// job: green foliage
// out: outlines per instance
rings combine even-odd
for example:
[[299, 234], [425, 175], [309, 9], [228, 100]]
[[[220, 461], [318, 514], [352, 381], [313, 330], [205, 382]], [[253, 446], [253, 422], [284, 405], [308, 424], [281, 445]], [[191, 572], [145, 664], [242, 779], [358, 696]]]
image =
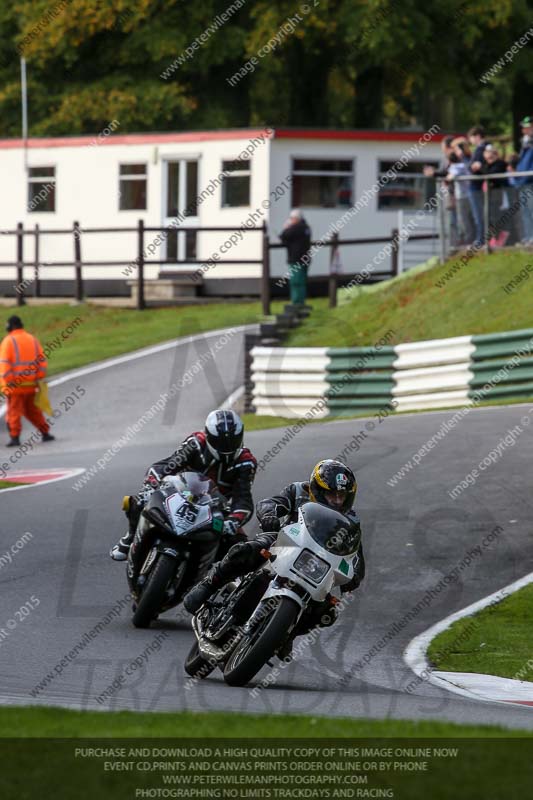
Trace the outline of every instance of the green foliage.
[[[428, 5], [415, 0], [315, 0], [305, 4], [287, 0], [249, 0], [231, 11], [234, 0], [204, 0], [199, 4], [176, 0], [19, 0], [0, 6], [0, 136], [20, 135], [19, 53], [27, 58], [29, 78], [30, 130], [32, 135], [96, 133], [113, 119], [121, 121], [120, 133], [153, 129], [168, 130], [259, 124], [346, 127], [370, 127], [441, 124], [443, 128], [459, 130], [480, 120], [499, 132], [510, 128], [511, 116], [529, 112], [533, 66], [532, 47], [523, 47], [494, 79], [482, 84], [480, 77], [531, 27], [527, 0], [438, 0]], [[232, 87], [227, 81], [249, 58], [259, 58], [254, 70]], [[168, 76], [161, 75], [206, 31], [205, 41]], [[229, 11], [230, 19], [210, 30], [216, 18]], [[269, 41], [273, 49], [261, 58], [257, 54]]]

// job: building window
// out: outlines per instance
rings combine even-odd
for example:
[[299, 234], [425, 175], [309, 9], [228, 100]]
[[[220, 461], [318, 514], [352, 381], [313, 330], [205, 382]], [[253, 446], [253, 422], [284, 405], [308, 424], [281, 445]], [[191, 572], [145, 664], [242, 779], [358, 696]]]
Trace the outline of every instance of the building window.
[[146, 164], [121, 164], [119, 168], [120, 179], [119, 180], [119, 210], [146, 210], [147, 204], [147, 168]]
[[[179, 160], [181, 161], [169, 161], [167, 168], [167, 217], [177, 217], [180, 213], [187, 217], [196, 217], [198, 212], [198, 161]], [[184, 181], [180, 180], [184, 174]]]
[[394, 169], [397, 175], [389, 178], [379, 189], [378, 198], [378, 210], [415, 210], [422, 209], [424, 205], [436, 192], [435, 179], [425, 178], [423, 174], [424, 165], [439, 166], [437, 161], [410, 162], [403, 166], [396, 161], [379, 160], [379, 178], [383, 179], [388, 171]]
[[28, 175], [28, 212], [55, 212], [56, 183], [55, 174], [55, 167], [30, 167]]
[[222, 207], [237, 207], [250, 205], [250, 189], [251, 163], [249, 159], [238, 159], [240, 160], [222, 161], [222, 171], [229, 174], [224, 175], [222, 185]]
[[306, 159], [293, 159], [292, 178], [292, 207], [332, 208], [350, 206], [352, 202], [354, 172], [352, 160]]

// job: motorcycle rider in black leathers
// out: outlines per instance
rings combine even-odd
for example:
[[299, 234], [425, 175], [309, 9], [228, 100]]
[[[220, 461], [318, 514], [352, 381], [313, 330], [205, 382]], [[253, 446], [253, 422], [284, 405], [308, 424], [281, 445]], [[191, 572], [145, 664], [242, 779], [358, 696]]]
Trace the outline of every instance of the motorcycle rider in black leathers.
[[[313, 470], [309, 482], [298, 482], [290, 484], [277, 495], [258, 502], [256, 512], [262, 531], [254, 540], [233, 545], [226, 556], [212, 567], [208, 575], [186, 594], [183, 604], [186, 610], [193, 614], [215, 593], [228, 582], [255, 570], [265, 564], [269, 549], [276, 539], [284, 517], [284, 525], [297, 521], [299, 507], [310, 501], [320, 503], [342, 513], [360, 528], [359, 518], [352, 507], [357, 489], [355, 476], [351, 469], [339, 461], [328, 459], [319, 462]], [[325, 627], [334, 623], [337, 615], [332, 601], [327, 599], [322, 602], [314, 602], [309, 605], [299, 621], [294, 632], [280, 657], [290, 657], [293, 636], [306, 633], [317, 625]], [[361, 543], [354, 561], [354, 578], [340, 587], [342, 593], [356, 590], [365, 576], [365, 562]]]
[[116, 561], [126, 561], [131, 546], [134, 569], [138, 570], [142, 566], [144, 547], [139, 537], [134, 538], [141, 512], [153, 491], [158, 488], [161, 480], [166, 476], [185, 471], [193, 471], [201, 473], [213, 481], [230, 502], [230, 510], [224, 525], [220, 553], [238, 541], [244, 542], [248, 540], [241, 528], [252, 516], [254, 507], [251, 489], [257, 466], [256, 459], [248, 449], [242, 446], [244, 429], [241, 419], [233, 410], [213, 410], [207, 417], [204, 431], [193, 432], [171, 456], [153, 464], [146, 474], [142, 488], [137, 495], [125, 498], [124, 509], [129, 522], [129, 529], [116, 545], [111, 548], [110, 555]]

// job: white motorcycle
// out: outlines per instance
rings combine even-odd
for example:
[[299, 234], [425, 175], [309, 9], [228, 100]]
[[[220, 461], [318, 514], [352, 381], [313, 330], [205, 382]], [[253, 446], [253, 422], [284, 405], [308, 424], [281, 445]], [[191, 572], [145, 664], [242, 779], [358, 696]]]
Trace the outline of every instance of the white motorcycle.
[[233, 686], [242, 686], [248, 683], [273, 656], [278, 654], [312, 601], [321, 602], [329, 599], [334, 605], [340, 586], [353, 579], [361, 537], [360, 526], [342, 514], [317, 503], [308, 502], [299, 508], [298, 521], [283, 526], [269, 552], [264, 551], [265, 567], [245, 576], [239, 582], [226, 585], [203, 606], [192, 619], [196, 640], [185, 663], [186, 673], [197, 678], [204, 678], [218, 666], [223, 670], [225, 682]]

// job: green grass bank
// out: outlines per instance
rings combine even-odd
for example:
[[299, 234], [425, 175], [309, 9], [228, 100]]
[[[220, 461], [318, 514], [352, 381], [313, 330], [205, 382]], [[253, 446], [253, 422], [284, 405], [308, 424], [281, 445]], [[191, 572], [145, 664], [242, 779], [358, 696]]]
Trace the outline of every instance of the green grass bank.
[[[533, 270], [526, 270], [526, 265], [533, 265], [533, 253], [520, 250], [477, 255], [461, 266], [461, 253], [443, 264], [424, 271], [408, 272], [399, 278], [373, 286], [355, 288], [350, 294], [350, 300], [334, 309], [328, 309], [326, 300], [312, 301], [313, 312], [300, 328], [293, 331], [288, 342], [291, 346], [344, 347], [373, 345], [390, 330], [394, 332], [389, 344], [473, 334], [491, 333], [532, 327], [533, 298]], [[509, 288], [510, 280], [516, 284]]]

